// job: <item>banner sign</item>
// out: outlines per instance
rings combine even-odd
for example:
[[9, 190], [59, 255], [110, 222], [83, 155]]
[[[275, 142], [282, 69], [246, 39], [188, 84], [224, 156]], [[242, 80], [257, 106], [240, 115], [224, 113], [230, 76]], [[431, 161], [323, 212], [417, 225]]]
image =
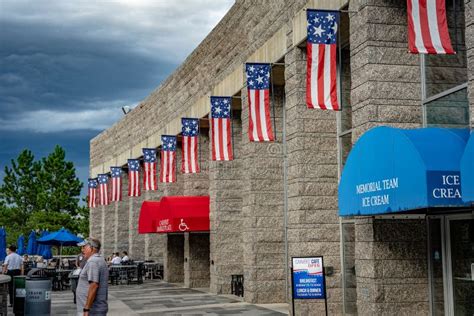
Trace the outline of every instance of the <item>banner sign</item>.
[[293, 299], [325, 299], [325, 283], [323, 269], [323, 257], [302, 257], [304, 258], [293, 257], [292, 261]]
[[435, 205], [450, 205], [454, 206], [459, 205], [463, 205], [461, 189], [461, 177], [459, 171], [427, 171], [428, 183], [428, 195], [429, 203]]

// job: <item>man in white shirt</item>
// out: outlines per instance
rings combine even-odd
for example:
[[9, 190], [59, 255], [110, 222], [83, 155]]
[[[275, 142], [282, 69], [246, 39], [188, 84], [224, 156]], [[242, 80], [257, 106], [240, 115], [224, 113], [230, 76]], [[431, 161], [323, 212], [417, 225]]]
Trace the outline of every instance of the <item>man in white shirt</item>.
[[121, 257], [120, 257], [118, 252], [113, 254], [115, 255], [114, 256], [111, 261], [111, 264], [121, 264], [122, 260]]
[[12, 278], [9, 283], [9, 301], [11, 307], [13, 304], [13, 280], [14, 276], [23, 275], [23, 260], [20, 255], [16, 254], [16, 249], [17, 249], [15, 245], [11, 245], [8, 249], [8, 254], [5, 259], [3, 266], [3, 273], [8, 275]]
[[125, 251], [123, 251], [123, 257], [121, 259], [122, 263], [125, 263], [129, 261], [130, 260], [128, 256], [128, 253]]

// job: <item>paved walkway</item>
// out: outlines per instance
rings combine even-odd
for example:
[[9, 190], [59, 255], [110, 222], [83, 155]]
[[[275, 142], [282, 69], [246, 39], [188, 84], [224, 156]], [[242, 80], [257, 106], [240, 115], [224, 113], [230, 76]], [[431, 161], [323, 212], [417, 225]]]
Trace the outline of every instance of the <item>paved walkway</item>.
[[[138, 285], [127, 285], [109, 286], [109, 315], [132, 315], [136, 316], [167, 315], [252, 315], [272, 316], [288, 315], [288, 304], [281, 304], [254, 305], [242, 302], [239, 298], [231, 295], [216, 295], [205, 292], [208, 289], [189, 289], [175, 284], [171, 284], [160, 281], [155, 281], [147, 280], [144, 284]], [[73, 303], [73, 296], [71, 291], [52, 292], [52, 315], [75, 315], [75, 306]]]

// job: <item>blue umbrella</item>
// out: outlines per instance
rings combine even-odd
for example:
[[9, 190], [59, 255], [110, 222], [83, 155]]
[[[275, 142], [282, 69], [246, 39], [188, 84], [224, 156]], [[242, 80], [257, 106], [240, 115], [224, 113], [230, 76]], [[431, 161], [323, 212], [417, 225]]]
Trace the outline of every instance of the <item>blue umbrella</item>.
[[37, 254], [37, 250], [36, 233], [33, 231], [29, 234], [28, 240], [27, 251], [26, 249], [27, 254], [31, 255], [35, 255]]
[[25, 245], [24, 236], [22, 235], [20, 235], [17, 241], [17, 254], [21, 256], [25, 254]]
[[59, 246], [60, 250], [60, 256], [61, 254], [61, 250], [62, 246], [75, 246], [84, 240], [75, 235], [68, 230], [63, 227], [58, 231], [50, 233], [44, 237], [39, 238], [38, 241], [39, 244]]
[[[40, 255], [45, 259], [51, 259], [52, 257], [51, 246], [39, 243], [39, 246], [38, 255]], [[43, 238], [49, 234], [49, 232], [47, 231], [43, 231], [41, 234], [40, 240], [42, 238]]]
[[[41, 256], [44, 248], [44, 245], [38, 243], [37, 246], [36, 250], [36, 254]], [[42, 231], [39, 235], [40, 239], [41, 238], [45, 236], [45, 231]]]
[[6, 256], [6, 233], [4, 228], [2, 227], [0, 227], [0, 261], [4, 261]]

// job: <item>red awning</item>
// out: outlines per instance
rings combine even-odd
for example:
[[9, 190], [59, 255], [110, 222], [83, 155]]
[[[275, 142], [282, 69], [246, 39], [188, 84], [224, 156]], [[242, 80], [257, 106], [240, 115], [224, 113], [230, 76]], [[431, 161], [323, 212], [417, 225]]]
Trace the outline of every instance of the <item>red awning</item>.
[[190, 232], [209, 231], [210, 227], [209, 215], [210, 209], [210, 200], [209, 196], [167, 196], [160, 199], [160, 210], [156, 222], [156, 232], [161, 233]]
[[160, 201], [144, 201], [142, 204], [139, 217], [138, 224], [138, 230], [139, 234], [156, 233], [156, 229], [157, 224], [156, 220], [157, 220], [160, 208]]

